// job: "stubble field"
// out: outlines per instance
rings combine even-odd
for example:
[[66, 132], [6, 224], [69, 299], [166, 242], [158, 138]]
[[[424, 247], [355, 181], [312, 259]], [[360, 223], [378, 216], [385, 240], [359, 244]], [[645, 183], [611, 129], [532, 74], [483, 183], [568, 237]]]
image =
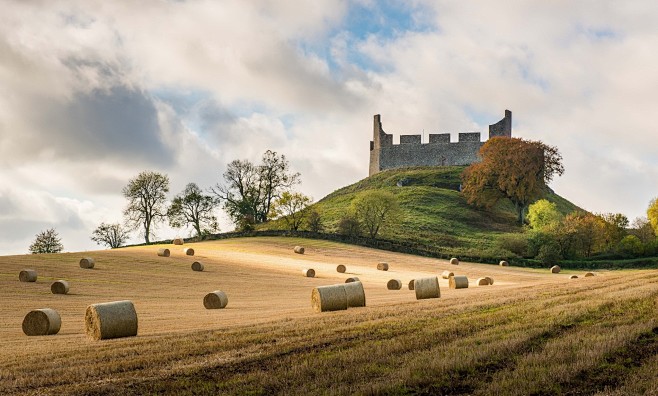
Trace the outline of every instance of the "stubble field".
[[[285, 238], [250, 238], [185, 244], [196, 249], [195, 257], [184, 256], [181, 245], [152, 246], [73, 254], [0, 256], [0, 394], [457, 394], [599, 394], [604, 395], [658, 394], [658, 271], [606, 271], [584, 279], [581, 272], [551, 274], [547, 271], [464, 263], [455, 266], [443, 261], [320, 241]], [[84, 336], [84, 312], [89, 304], [127, 299], [134, 302], [139, 319], [138, 337], [97, 341]], [[363, 281], [368, 306], [317, 314], [311, 309], [310, 296], [314, 286], [342, 283], [352, 275]], [[470, 277], [469, 289], [449, 290], [448, 281], [440, 278], [441, 298], [417, 301], [414, 293], [405, 287], [410, 279], [440, 275], [444, 269]], [[62, 315], [62, 330], [55, 336], [26, 337], [20, 324], [30, 309], [54, 308]], [[204, 294], [222, 289], [230, 298], [226, 309], [206, 310], [202, 304]], [[62, 278], [71, 284], [69, 295], [52, 295], [49, 284]], [[36, 283], [19, 283], [19, 270], [33, 268], [39, 273]], [[78, 261], [88, 255], [97, 261], [94, 269], [80, 269]], [[484, 275], [494, 277], [494, 286], [476, 287], [473, 282]], [[403, 290], [386, 290], [386, 281], [394, 278], [403, 281]], [[206, 271], [194, 273], [190, 267], [193, 261], [202, 261]], [[157, 257], [158, 246], [171, 249], [171, 257]], [[303, 268], [314, 268], [316, 278], [302, 277]], [[307, 247], [304, 256], [292, 253], [295, 244]], [[375, 270], [379, 261], [389, 262], [389, 272]], [[347, 266], [346, 274], [335, 272], [338, 263]]]

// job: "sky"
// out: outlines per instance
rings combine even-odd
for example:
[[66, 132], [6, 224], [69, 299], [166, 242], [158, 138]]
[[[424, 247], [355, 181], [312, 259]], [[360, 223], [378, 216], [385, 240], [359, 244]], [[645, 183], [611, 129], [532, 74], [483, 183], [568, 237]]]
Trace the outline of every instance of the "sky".
[[[120, 190], [142, 170], [165, 173], [171, 181], [170, 199], [192, 181], [205, 190], [220, 182], [227, 163], [238, 158], [258, 162], [268, 148], [286, 156], [293, 170], [301, 173], [302, 184], [296, 189], [318, 200], [335, 190], [367, 176], [373, 114], [380, 114], [385, 131], [398, 134], [451, 133], [481, 131], [484, 140], [489, 125], [503, 118], [505, 108], [513, 112], [513, 135], [559, 147], [566, 171], [550, 185], [558, 193], [588, 211], [622, 213], [631, 220], [644, 215], [650, 200], [658, 195], [658, 93], [658, 1], [528, 1], [318, 0], [206, 1], [0, 0], [0, 255], [25, 253], [39, 231], [55, 227], [67, 252], [102, 249], [89, 238], [100, 222], [120, 223], [126, 202]], [[192, 229], [172, 229], [164, 225], [156, 229], [156, 240], [190, 235]], [[223, 231], [233, 229], [226, 216], [219, 212]], [[130, 242], [144, 240], [134, 231]]]

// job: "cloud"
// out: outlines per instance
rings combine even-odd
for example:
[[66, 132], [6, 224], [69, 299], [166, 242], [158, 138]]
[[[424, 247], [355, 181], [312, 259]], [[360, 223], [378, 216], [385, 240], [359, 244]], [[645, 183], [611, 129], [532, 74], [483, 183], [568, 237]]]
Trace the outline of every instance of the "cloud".
[[[590, 4], [566, 4], [562, 2], [498, 4], [490, 2], [421, 1], [380, 3], [367, 0], [263, 1], [112, 2], [77, 0], [62, 2], [8, 2], [0, 16], [0, 183], [6, 187], [0, 196], [1, 223], [22, 230], [15, 235], [28, 239], [40, 230], [59, 223], [68, 239], [85, 240], [100, 221], [119, 221], [125, 201], [119, 192], [129, 179], [145, 169], [169, 174], [172, 196], [194, 181], [204, 189], [220, 181], [226, 164], [235, 158], [257, 161], [267, 148], [286, 155], [295, 171], [302, 172], [302, 191], [317, 198], [367, 175], [373, 114], [381, 114], [385, 130], [392, 134], [480, 131], [486, 136], [487, 125], [500, 120], [506, 107], [514, 112], [514, 135], [558, 146], [563, 155], [567, 173], [553, 184], [557, 192], [590, 210], [623, 212], [632, 217], [641, 214], [655, 193], [655, 179], [658, 173], [653, 113], [658, 104], [653, 88], [658, 84], [656, 48], [658, 44], [655, 2], [604, 2], [593, 9]], [[621, 188], [630, 194], [611, 194]], [[162, 235], [177, 231], [162, 228]], [[0, 245], [0, 253], [13, 250]]]

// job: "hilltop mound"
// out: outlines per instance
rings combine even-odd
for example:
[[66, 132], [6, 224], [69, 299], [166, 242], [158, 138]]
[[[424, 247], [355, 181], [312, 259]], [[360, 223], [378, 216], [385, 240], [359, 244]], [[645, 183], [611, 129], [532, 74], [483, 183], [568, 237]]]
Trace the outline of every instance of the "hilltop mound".
[[[353, 198], [360, 192], [373, 189], [388, 191], [397, 196], [404, 215], [400, 223], [382, 230], [379, 236], [386, 239], [432, 245], [446, 252], [471, 256], [501, 256], [504, 252], [500, 252], [496, 242], [501, 235], [521, 233], [523, 229], [516, 222], [516, 217], [513, 206], [508, 202], [502, 202], [490, 210], [479, 209], [469, 205], [459, 191], [461, 182], [460, 176], [465, 167], [461, 166], [450, 167], [418, 167], [384, 171], [337, 190], [322, 199], [311, 207], [322, 214], [326, 231], [335, 232], [340, 219], [349, 209]], [[555, 204], [564, 215], [579, 208], [559, 195], [550, 192], [544, 197]], [[285, 228], [282, 223], [275, 221], [265, 226], [266, 229]]]

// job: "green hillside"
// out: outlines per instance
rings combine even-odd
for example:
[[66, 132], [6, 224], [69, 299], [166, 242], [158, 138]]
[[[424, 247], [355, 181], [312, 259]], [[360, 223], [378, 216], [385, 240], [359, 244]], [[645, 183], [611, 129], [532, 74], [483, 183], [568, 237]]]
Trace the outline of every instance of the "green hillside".
[[[386, 239], [427, 244], [434, 246], [448, 253], [470, 256], [507, 257], [509, 252], [501, 252], [496, 241], [503, 235], [520, 233], [523, 229], [516, 222], [516, 217], [512, 203], [502, 202], [491, 210], [478, 209], [467, 204], [459, 191], [461, 174], [465, 167], [419, 167], [385, 171], [333, 192], [312, 206], [321, 213], [327, 232], [336, 232], [339, 219], [348, 212], [353, 198], [360, 192], [372, 189], [379, 189], [389, 191], [397, 196], [403, 212], [403, 218], [399, 224], [381, 230], [379, 237]], [[555, 194], [549, 193], [545, 198], [557, 204], [559, 210], [565, 214], [577, 209], [575, 205]], [[267, 224], [266, 229], [285, 228], [282, 223], [277, 221]]]

